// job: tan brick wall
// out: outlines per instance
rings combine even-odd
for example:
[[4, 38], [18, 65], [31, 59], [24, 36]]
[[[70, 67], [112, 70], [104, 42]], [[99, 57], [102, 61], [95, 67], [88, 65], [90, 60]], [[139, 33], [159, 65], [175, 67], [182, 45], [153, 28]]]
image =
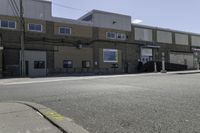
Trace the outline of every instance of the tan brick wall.
[[73, 68], [81, 68], [82, 66], [82, 61], [85, 60], [89, 60], [91, 61], [91, 65], [93, 64], [93, 60], [92, 59], [93, 55], [92, 48], [84, 48], [78, 49], [74, 47], [60, 46], [59, 47], [55, 47], [55, 50], [57, 50], [54, 54], [54, 60], [55, 64], [54, 62], [55, 69], [58, 69], [63, 68], [63, 61], [66, 60], [72, 60], [73, 62]]
[[[92, 27], [89, 27], [77, 25], [62, 23], [54, 23], [54, 30], [56, 35], [59, 35], [59, 27], [68, 27], [72, 29], [72, 33], [71, 36], [82, 37], [88, 38], [92, 38]], [[62, 34], [61, 36], [63, 36]]]

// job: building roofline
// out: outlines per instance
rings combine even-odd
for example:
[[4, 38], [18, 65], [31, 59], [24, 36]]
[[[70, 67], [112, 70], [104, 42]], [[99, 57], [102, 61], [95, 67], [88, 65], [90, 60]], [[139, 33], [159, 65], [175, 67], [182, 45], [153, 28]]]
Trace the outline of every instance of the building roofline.
[[31, 1], [36, 1], [39, 2], [37, 1], [42, 2], [52, 3], [52, 0], [33, 0]]
[[77, 20], [65, 18], [56, 17], [52, 17], [52, 20], [50, 21], [55, 22], [62, 23], [71, 24], [75, 24], [84, 26], [88, 26], [92, 27], [94, 25], [90, 22], [88, 22]]
[[141, 24], [136, 24], [132, 23], [132, 26], [135, 26], [145, 28], [153, 29], [166, 31], [178, 33], [187, 34], [200, 36], [200, 33], [189, 32], [185, 31], [178, 30], [167, 28], [160, 27], [154, 26], [145, 25]]
[[95, 13], [99, 13], [106, 14], [118, 15], [127, 17], [131, 17], [132, 16], [122, 14], [116, 13], [105, 11], [103, 11], [94, 9], [90, 11], [79, 18], [77, 19], [80, 20], [86, 17]]

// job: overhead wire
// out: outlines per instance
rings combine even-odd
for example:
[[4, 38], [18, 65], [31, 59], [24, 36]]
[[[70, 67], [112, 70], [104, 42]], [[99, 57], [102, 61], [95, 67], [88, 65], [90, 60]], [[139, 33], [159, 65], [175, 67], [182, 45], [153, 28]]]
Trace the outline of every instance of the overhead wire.
[[19, 21], [19, 12], [17, 11], [17, 7], [15, 5], [12, 0], [9, 0], [9, 6], [10, 6], [14, 16], [16, 17], [17, 21]]
[[80, 11], [84, 12], [88, 12], [90, 10], [84, 10], [82, 9], [69, 6], [68, 6], [61, 4], [53, 2], [51, 3], [54, 4], [56, 6], [57, 6], [68, 9]]
[[20, 10], [16, 2], [16, 0], [13, 0], [13, 2], [18, 12], [20, 12]]

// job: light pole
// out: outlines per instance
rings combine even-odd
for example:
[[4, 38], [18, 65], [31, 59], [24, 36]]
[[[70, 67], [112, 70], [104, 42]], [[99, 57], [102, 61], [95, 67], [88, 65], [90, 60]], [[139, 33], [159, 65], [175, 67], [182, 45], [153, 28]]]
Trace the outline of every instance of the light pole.
[[20, 64], [21, 76], [24, 77], [25, 75], [25, 67], [24, 52], [24, 17], [23, 4], [23, 0], [20, 0], [20, 43], [21, 41], [20, 45], [21, 43], [20, 59]]

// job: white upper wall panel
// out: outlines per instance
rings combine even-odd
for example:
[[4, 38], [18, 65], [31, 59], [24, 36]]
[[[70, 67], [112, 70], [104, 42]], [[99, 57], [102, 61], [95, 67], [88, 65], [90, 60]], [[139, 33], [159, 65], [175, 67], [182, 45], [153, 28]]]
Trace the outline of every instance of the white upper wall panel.
[[[51, 20], [52, 9], [51, 5], [51, 1], [49, 0], [23, 0], [24, 13], [24, 17], [29, 18], [38, 19], [47, 20]], [[0, 15], [15, 16], [17, 15], [13, 13], [10, 2], [9, 1], [11, 0], [0, 0]], [[17, 4], [19, 10], [19, 0], [15, 0], [15, 1]], [[19, 11], [18, 14], [19, 16]]]
[[161, 31], [157, 31], [157, 41], [161, 43], [167, 43], [171, 44], [172, 42], [172, 33], [171, 32]]
[[153, 34], [151, 29], [139, 28], [135, 28], [135, 40], [150, 41], [151, 43], [153, 38], [152, 34]]
[[106, 28], [121, 30], [127, 31], [131, 31], [131, 17], [129, 16], [118, 14], [106, 12], [94, 10], [93, 13], [93, 18], [92, 23], [93, 21], [93, 26], [97, 27]]
[[200, 36], [192, 36], [192, 46], [200, 46]]
[[175, 33], [175, 43], [178, 44], [184, 45], [188, 45], [189, 41], [188, 39], [188, 35], [184, 34]]

